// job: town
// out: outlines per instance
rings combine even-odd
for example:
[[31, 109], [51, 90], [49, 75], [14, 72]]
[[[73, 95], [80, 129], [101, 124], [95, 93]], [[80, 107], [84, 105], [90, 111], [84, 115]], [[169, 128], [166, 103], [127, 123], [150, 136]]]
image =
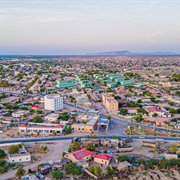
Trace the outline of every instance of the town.
[[23, 180], [38, 179], [116, 179], [136, 179], [140, 178], [149, 179], [178, 179], [180, 164], [180, 86], [180, 56], [174, 56], [133, 57], [119, 56], [58, 56], [48, 57], [44, 56], [30, 57], [3, 57], [0, 61], [0, 162], [0, 179], [9, 179], [18, 178]]

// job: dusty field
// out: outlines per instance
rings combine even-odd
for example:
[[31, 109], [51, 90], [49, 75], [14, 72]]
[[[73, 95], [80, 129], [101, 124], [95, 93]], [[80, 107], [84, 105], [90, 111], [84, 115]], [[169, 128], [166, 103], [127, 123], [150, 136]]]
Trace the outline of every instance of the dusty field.
[[[144, 132], [137, 132], [138, 128], [137, 127], [133, 127], [132, 134], [133, 135], [137, 135], [141, 136], [145, 135], [148, 136], [146, 135], [153, 136], [165, 136], [176, 137], [180, 137], [180, 135], [171, 133], [169, 132], [164, 132], [151, 129], [144, 128]], [[129, 134], [129, 129], [126, 129], [126, 133]]]

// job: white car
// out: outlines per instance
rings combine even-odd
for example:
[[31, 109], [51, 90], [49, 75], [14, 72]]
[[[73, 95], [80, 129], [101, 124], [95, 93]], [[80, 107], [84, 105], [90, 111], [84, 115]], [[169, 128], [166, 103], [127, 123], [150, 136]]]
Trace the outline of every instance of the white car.
[[139, 136], [139, 139], [145, 139], [145, 137], [143, 136]]

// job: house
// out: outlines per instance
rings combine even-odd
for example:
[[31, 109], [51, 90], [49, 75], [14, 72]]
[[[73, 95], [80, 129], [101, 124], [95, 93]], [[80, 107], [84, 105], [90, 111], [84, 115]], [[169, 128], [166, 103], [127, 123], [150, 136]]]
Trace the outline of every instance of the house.
[[[26, 151], [26, 149], [25, 149], [23, 144], [22, 143], [22, 147], [19, 151], [19, 153], [15, 154], [8, 154], [9, 161], [12, 162], [16, 163], [23, 162], [30, 162], [31, 160], [31, 154]], [[20, 143], [14, 143], [14, 145], [18, 145]]]
[[91, 160], [93, 155], [97, 154], [95, 153], [97, 152], [90, 151], [85, 148], [81, 148], [81, 149], [75, 151], [71, 153], [66, 154], [64, 157], [71, 160], [72, 162], [76, 162], [84, 160], [85, 161]]
[[23, 117], [23, 115], [28, 115], [29, 113], [29, 111], [26, 111], [20, 110], [12, 113], [12, 117], [17, 118]]
[[125, 108], [128, 112], [128, 114], [136, 114], [138, 109], [140, 108], [136, 107], [127, 107]]
[[101, 153], [99, 155], [98, 153], [95, 157], [94, 155], [94, 162], [101, 164], [109, 165], [111, 160], [112, 156], [107, 154]]
[[159, 108], [152, 106], [151, 107], [147, 107], [146, 109], [150, 117], [151, 116], [152, 117], [154, 113], [158, 114], [158, 116], [163, 117], [168, 117], [168, 112], [164, 111], [165, 110], [162, 110]]
[[52, 113], [50, 114], [46, 116], [45, 115], [45, 119], [46, 121], [55, 122], [58, 120], [59, 116], [59, 114]]
[[132, 166], [129, 162], [125, 161], [124, 161], [122, 162], [121, 162], [116, 165], [115, 165], [119, 171], [131, 168]]
[[149, 124], [162, 125], [167, 125], [165, 124], [170, 122], [170, 118], [166, 117], [154, 117], [144, 116], [144, 119], [145, 123]]

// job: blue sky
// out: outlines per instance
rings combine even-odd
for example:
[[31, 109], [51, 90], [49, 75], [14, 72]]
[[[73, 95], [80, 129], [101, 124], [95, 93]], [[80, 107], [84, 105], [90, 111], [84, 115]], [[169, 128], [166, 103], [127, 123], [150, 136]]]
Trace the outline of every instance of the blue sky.
[[63, 0], [11, 0], [0, 0], [0, 54], [84, 54], [94, 52], [121, 50], [129, 50], [135, 52], [166, 51], [180, 52], [180, 0], [130, 0], [132, 1], [124, 0], [71, 0], [61, 1]]

